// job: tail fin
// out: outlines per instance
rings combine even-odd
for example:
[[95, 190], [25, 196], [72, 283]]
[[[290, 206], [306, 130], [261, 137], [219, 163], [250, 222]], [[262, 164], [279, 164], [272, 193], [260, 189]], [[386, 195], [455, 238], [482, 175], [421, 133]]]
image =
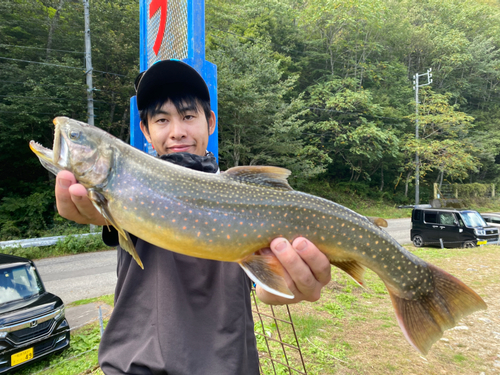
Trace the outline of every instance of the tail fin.
[[417, 299], [410, 300], [399, 297], [389, 290], [398, 322], [407, 340], [421, 353], [426, 354], [432, 345], [441, 338], [444, 330], [454, 327], [461, 318], [481, 309], [487, 309], [486, 304], [479, 295], [455, 277], [432, 265], [428, 264], [433, 276], [435, 287], [434, 291]]

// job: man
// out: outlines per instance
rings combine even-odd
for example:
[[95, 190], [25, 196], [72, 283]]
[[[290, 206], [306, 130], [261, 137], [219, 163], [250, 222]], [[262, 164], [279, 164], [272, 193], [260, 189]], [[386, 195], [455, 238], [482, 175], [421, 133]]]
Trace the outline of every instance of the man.
[[[253, 328], [250, 298], [250, 281], [238, 264], [194, 258], [171, 252], [149, 244], [146, 239], [132, 238], [145, 269], [141, 270], [129, 254], [118, 248], [118, 280], [115, 295], [115, 307], [101, 342], [98, 361], [106, 375], [123, 374], [204, 374], [231, 375], [258, 374], [258, 356]], [[137, 102], [141, 117], [141, 130], [163, 160], [209, 173], [218, 173], [218, 167], [213, 156], [206, 151], [209, 135], [215, 131], [215, 115], [210, 109], [210, 99], [208, 89], [202, 77], [188, 65], [174, 59], [156, 63], [136, 79]], [[295, 303], [303, 300], [314, 301], [319, 299], [321, 288], [330, 281], [330, 262], [314, 245], [304, 238], [298, 238], [291, 244], [283, 238], [277, 238], [270, 245], [270, 249], [261, 249], [262, 252], [275, 255], [284, 267], [288, 286], [295, 296], [293, 301], [269, 293], [258, 287], [257, 292], [260, 299], [267, 304]], [[63, 171], [58, 174], [56, 184], [56, 199], [59, 212], [63, 217], [84, 224], [105, 225], [104, 219], [87, 198], [85, 188], [77, 182], [71, 172]], [[117, 245], [116, 231], [109, 232], [104, 227], [103, 238], [107, 244]]]

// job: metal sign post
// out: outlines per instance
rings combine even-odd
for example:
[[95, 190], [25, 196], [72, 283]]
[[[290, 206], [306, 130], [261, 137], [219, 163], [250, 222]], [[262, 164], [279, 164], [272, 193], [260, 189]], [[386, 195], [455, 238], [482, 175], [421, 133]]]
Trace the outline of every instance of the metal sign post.
[[[198, 71], [205, 81], [209, 89], [212, 109], [217, 117], [217, 70], [215, 65], [205, 60], [205, 7], [204, 0], [140, 0], [140, 72], [146, 70], [157, 61], [169, 59], [178, 59], [188, 64]], [[130, 141], [131, 145], [146, 152], [154, 153], [154, 151], [143, 135], [140, 129], [140, 120], [135, 96], [130, 99], [131, 111], [131, 132]], [[217, 127], [209, 139], [208, 149], [218, 158], [218, 134]]]

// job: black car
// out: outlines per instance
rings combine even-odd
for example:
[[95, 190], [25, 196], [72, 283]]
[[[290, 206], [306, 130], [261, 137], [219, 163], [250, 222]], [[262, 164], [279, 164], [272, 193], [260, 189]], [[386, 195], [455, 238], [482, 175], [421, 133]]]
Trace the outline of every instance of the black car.
[[490, 226], [486, 223], [478, 212], [473, 210], [463, 210], [440, 208], [415, 208], [412, 213], [411, 224], [411, 238], [414, 246], [419, 247], [426, 245], [452, 247], [460, 247], [469, 248], [482, 245], [499, 243], [499, 229]]
[[0, 373], [4, 373], [41, 358], [49, 354], [62, 351], [70, 346], [70, 332], [69, 325], [65, 317], [65, 306], [60, 298], [46, 291], [34, 264], [31, 260], [15, 256], [0, 254]]

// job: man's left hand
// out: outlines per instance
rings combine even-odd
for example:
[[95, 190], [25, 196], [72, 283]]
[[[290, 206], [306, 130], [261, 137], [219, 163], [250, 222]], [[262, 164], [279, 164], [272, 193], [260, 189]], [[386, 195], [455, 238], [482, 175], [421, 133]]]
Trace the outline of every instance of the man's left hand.
[[269, 249], [260, 250], [267, 255], [273, 254], [281, 263], [285, 271], [285, 279], [289, 288], [296, 298], [288, 299], [272, 294], [257, 286], [257, 295], [261, 301], [267, 304], [277, 305], [284, 304], [293, 304], [304, 300], [312, 302], [316, 301], [320, 298], [321, 290], [331, 279], [331, 266], [327, 257], [313, 244], [308, 240], [302, 237], [298, 237], [291, 244], [285, 238], [277, 238], [272, 241]]

